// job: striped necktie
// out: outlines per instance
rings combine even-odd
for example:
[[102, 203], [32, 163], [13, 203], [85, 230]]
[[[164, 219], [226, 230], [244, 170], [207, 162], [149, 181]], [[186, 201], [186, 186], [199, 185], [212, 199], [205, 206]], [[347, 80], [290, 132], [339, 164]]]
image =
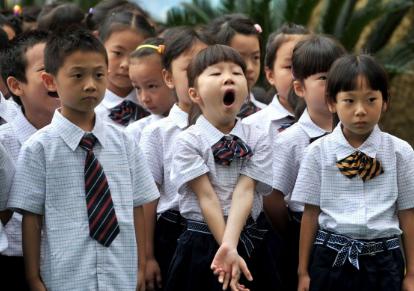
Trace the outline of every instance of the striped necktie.
[[249, 146], [244, 142], [236, 136], [231, 135], [229, 136], [223, 136], [217, 143], [212, 146], [213, 155], [217, 164], [229, 166], [235, 158], [242, 159], [247, 159], [251, 157], [253, 153]]
[[283, 131], [291, 126], [295, 123], [295, 118], [292, 116], [287, 116], [286, 115], [285, 120], [280, 126], [278, 129], [278, 131], [279, 133]]
[[148, 112], [140, 106], [129, 100], [124, 100], [123, 102], [111, 109], [110, 108], [110, 112], [109, 117], [115, 122], [124, 126], [128, 125], [131, 120], [134, 121], [138, 120], [145, 117], [149, 115], [150, 113]]
[[359, 175], [364, 182], [370, 179], [372, 179], [381, 174], [384, 173], [381, 163], [377, 160], [368, 156], [360, 151], [357, 151], [345, 158], [337, 162], [336, 164], [342, 174], [351, 179], [357, 175]]
[[239, 113], [238, 112], [237, 116], [243, 119], [261, 110], [261, 109], [254, 104], [250, 99], [249, 101], [245, 102], [242, 106]]
[[89, 224], [90, 236], [104, 246], [109, 247], [120, 231], [107, 179], [101, 165], [95, 156], [93, 150], [93, 148], [97, 140], [93, 134], [85, 134], [81, 140], [79, 146], [86, 151], [86, 155], [84, 172], [85, 176], [85, 190], [87, 207]]

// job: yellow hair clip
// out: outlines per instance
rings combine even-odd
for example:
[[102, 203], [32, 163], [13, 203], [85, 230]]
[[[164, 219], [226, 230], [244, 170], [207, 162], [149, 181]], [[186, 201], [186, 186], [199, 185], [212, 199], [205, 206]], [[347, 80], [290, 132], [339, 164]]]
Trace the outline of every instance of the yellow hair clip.
[[136, 49], [136, 51], [144, 48], [151, 48], [155, 50], [161, 55], [164, 53], [165, 49], [165, 45], [157, 45], [159, 46], [148, 44], [142, 44], [144, 45], [139, 45]]

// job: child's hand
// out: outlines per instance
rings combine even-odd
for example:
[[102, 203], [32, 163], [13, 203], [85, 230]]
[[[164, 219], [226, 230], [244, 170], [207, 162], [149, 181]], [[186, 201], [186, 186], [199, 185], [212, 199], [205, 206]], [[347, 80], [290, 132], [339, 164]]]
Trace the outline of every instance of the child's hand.
[[136, 291], [145, 291], [145, 270], [139, 270], [138, 273], [138, 283], [136, 289]]
[[402, 291], [414, 291], [414, 274], [408, 275], [410, 274], [406, 274], [404, 278], [402, 287]]
[[309, 291], [310, 281], [310, 279], [309, 274], [302, 274], [304, 275], [299, 275], [298, 281], [298, 291]]
[[253, 280], [251, 275], [244, 260], [239, 256], [235, 248], [230, 248], [227, 244], [223, 243], [218, 250], [215, 256], [211, 265], [211, 270], [212, 268], [214, 274], [219, 276], [218, 277], [219, 282], [223, 284], [223, 290], [227, 289], [230, 283], [232, 290], [245, 290], [243, 286], [238, 284], [240, 276], [240, 270], [244, 274], [249, 281]]
[[147, 258], [146, 265], [145, 279], [146, 285], [146, 289], [150, 291], [155, 290], [155, 286], [159, 287], [157, 288], [162, 288], [162, 280], [160, 268], [157, 261], [153, 258]]

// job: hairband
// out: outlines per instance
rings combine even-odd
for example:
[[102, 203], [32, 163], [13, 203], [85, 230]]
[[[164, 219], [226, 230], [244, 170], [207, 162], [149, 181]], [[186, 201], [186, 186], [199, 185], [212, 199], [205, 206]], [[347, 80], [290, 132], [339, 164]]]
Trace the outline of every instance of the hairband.
[[257, 23], [253, 25], [255, 26], [254, 27], [259, 34], [261, 34], [263, 31], [261, 26], [259, 26], [261, 25]]
[[142, 44], [144, 45], [139, 45], [136, 49], [136, 51], [144, 48], [150, 48], [156, 50], [161, 56], [165, 51], [165, 45], [156, 45], [158, 46], [154, 45], [148, 44]]

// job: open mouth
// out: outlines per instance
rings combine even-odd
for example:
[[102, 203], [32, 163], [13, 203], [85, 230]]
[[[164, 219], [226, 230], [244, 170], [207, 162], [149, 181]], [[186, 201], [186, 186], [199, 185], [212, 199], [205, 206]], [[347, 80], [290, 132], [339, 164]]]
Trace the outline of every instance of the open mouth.
[[223, 103], [227, 106], [229, 106], [233, 104], [235, 100], [235, 94], [234, 90], [230, 89], [227, 89], [225, 93], [223, 99]]
[[50, 91], [47, 93], [49, 97], [54, 98], [59, 98], [58, 94], [56, 93], [58, 92], [54, 92]]

